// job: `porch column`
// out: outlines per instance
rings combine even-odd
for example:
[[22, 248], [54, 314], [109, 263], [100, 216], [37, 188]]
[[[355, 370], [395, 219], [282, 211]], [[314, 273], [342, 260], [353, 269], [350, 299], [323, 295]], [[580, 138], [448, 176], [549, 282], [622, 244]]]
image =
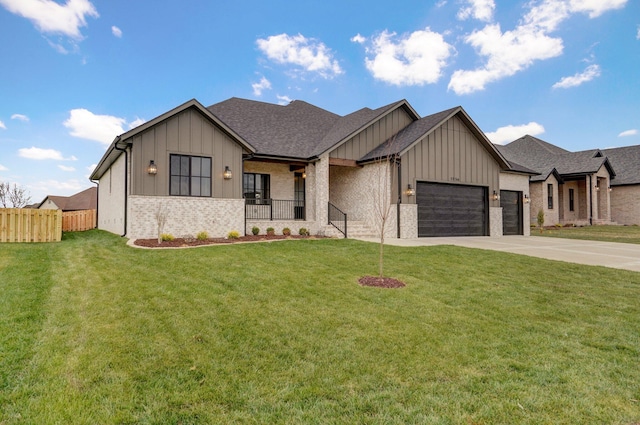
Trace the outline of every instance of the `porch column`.
[[315, 208], [317, 225], [321, 227], [327, 224], [328, 220], [329, 185], [329, 158], [327, 153], [318, 160], [315, 164]]

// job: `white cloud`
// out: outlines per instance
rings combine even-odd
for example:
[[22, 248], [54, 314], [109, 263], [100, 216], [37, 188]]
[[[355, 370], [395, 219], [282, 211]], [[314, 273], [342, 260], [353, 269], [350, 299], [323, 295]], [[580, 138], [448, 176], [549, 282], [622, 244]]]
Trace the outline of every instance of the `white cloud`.
[[19, 120], [24, 122], [28, 122], [29, 121], [29, 117], [25, 115], [21, 114], [13, 114], [11, 117], [12, 120]]
[[75, 170], [75, 168], [71, 166], [58, 165], [58, 168], [64, 171], [70, 172], [74, 172]]
[[[549, 36], [565, 20], [575, 13], [587, 13], [590, 18], [594, 18], [609, 10], [622, 8], [628, 0], [543, 0], [529, 3], [530, 9], [523, 17], [520, 24], [511, 31], [502, 32], [498, 24], [487, 25], [483, 29], [474, 31], [463, 40], [474, 48], [479, 55], [485, 59], [484, 65], [472, 70], [455, 70], [447, 87], [459, 95], [467, 94], [484, 89], [487, 84], [515, 74], [531, 66], [535, 61], [549, 59], [561, 55], [563, 51], [563, 39]], [[480, 0], [470, 0], [474, 4], [480, 3]]]
[[121, 38], [123, 34], [121, 29], [120, 28], [116, 26], [112, 26], [111, 29], [113, 35], [118, 38]]
[[594, 64], [587, 67], [584, 72], [576, 74], [572, 76], [564, 77], [559, 81], [555, 83], [552, 87], [554, 88], [569, 88], [578, 86], [586, 82], [588, 82], [600, 76], [601, 74], [599, 65]]
[[584, 12], [588, 13], [590, 18], [595, 18], [601, 15], [605, 12], [611, 10], [623, 8], [626, 4], [628, 0], [570, 0], [570, 7], [573, 12]]
[[390, 33], [386, 30], [373, 40], [372, 54], [374, 54], [373, 58], [366, 57], [365, 63], [367, 68], [375, 78], [397, 86], [423, 85], [437, 82], [442, 75], [443, 68], [447, 65], [447, 61], [454, 50], [452, 46], [446, 42], [441, 34], [432, 31], [428, 27], [423, 30], [416, 31], [403, 38], [395, 41], [396, 33]]
[[43, 193], [54, 194], [58, 196], [67, 196], [72, 195], [87, 187], [88, 182], [75, 179], [71, 179], [66, 181], [50, 180], [40, 181], [28, 186], [33, 190]]
[[498, 128], [495, 132], [484, 133], [494, 144], [505, 144], [515, 140], [525, 135], [535, 136], [544, 133], [545, 131], [544, 127], [540, 124], [535, 122], [529, 122], [531, 123], [516, 126], [510, 125]]
[[0, 121], [0, 129], [5, 129], [5, 130], [7, 129], [5, 124], [3, 123], [5, 122]]
[[86, 167], [88, 171], [92, 172], [97, 166], [97, 164], [93, 163], [95, 164], [92, 164]]
[[0, 171], [8, 171], [8, 168], [4, 166], [1, 163], [0, 165]]
[[350, 39], [350, 41], [355, 43], [362, 44], [366, 41], [366, 38], [362, 36], [362, 35], [358, 33]]
[[265, 90], [271, 89], [271, 84], [269, 80], [268, 80], [264, 77], [262, 77], [259, 83], [253, 83], [252, 86], [253, 92], [255, 96], [260, 96], [262, 95], [262, 91]]
[[640, 27], [638, 27], [636, 38], [636, 39], [640, 40]]
[[68, 158], [64, 158], [61, 152], [53, 149], [45, 149], [34, 147], [29, 148], [22, 148], [18, 150], [19, 156], [24, 158], [36, 160], [69, 160], [74, 161], [78, 159], [74, 156]]
[[638, 130], [636, 129], [632, 129], [621, 132], [618, 136], [619, 137], [623, 137], [634, 136], [638, 134]]
[[128, 125], [129, 129], [132, 129], [146, 123], [146, 120], [138, 117], [136, 117], [136, 119], [130, 123]]
[[77, 40], [83, 39], [79, 29], [87, 25], [86, 18], [89, 17], [97, 18], [99, 15], [93, 4], [88, 0], [67, 0], [64, 5], [58, 3], [52, 0], [0, 0], [0, 5], [4, 6], [10, 12], [31, 20], [38, 30], [44, 33], [63, 34]]
[[478, 20], [486, 22], [490, 22], [493, 18], [493, 14], [495, 9], [495, 4], [493, 0], [466, 0], [468, 6], [464, 7], [460, 9], [457, 15], [458, 19], [465, 20], [471, 17]]
[[107, 145], [117, 136], [125, 132], [123, 127], [126, 123], [125, 119], [113, 116], [105, 115], [97, 115], [85, 109], [71, 109], [69, 118], [62, 124], [71, 130], [70, 134], [75, 137], [97, 141]]
[[285, 96], [277, 95], [278, 103], [278, 104], [282, 105], [286, 105], [292, 102], [292, 99], [287, 96]]
[[338, 61], [333, 58], [333, 52], [322, 43], [314, 39], [308, 39], [300, 34], [293, 36], [284, 33], [276, 36], [271, 36], [266, 39], [257, 39], [258, 48], [272, 60], [282, 64], [291, 64], [299, 66], [310, 72], [315, 72], [325, 78], [330, 78], [343, 73]]

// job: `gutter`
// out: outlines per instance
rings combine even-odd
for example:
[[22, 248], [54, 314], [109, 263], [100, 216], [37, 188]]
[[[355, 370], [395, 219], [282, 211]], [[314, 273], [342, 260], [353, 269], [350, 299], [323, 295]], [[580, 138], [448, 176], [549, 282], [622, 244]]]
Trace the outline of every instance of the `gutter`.
[[100, 184], [98, 179], [98, 181], [96, 181], [89, 179], [91, 183], [95, 184], [97, 189], [96, 194], [96, 229], [99, 228], [99, 188]]
[[590, 173], [589, 178], [589, 205], [589, 221], [590, 225], [593, 225], [593, 217], [592, 219], [593, 211], [593, 205], [592, 180], [592, 176]]
[[398, 193], [397, 208], [397, 238], [400, 239], [401, 235], [401, 213], [402, 193], [401, 170], [401, 159], [396, 162], [397, 166]]

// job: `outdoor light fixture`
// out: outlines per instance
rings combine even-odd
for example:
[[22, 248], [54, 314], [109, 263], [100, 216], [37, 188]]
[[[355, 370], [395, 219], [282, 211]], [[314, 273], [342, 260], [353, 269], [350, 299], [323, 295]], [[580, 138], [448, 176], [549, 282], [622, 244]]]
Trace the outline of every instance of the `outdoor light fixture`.
[[613, 191], [612, 190], [611, 186], [609, 186], [608, 189], [609, 192]]
[[597, 192], [601, 189], [600, 188], [597, 184], [595, 187], [595, 191]]
[[530, 199], [527, 194], [524, 194], [524, 203], [527, 204], [530, 202]]
[[415, 194], [415, 189], [410, 185], [412, 184], [408, 184], [407, 188], [406, 193], [408, 196], [414, 196]]
[[152, 175], [156, 175], [157, 173], [157, 167], [154, 161], [155, 160], [150, 160], [147, 170], [148, 174]]
[[227, 166], [225, 166], [225, 169], [223, 173], [223, 176], [225, 180], [228, 180], [232, 178], [232, 173], [229, 167]]
[[305, 179], [306, 179], [307, 176], [305, 171], [303, 171], [302, 174], [302, 178]]
[[495, 201], [499, 200], [499, 196], [495, 190], [493, 192], [492, 199]]

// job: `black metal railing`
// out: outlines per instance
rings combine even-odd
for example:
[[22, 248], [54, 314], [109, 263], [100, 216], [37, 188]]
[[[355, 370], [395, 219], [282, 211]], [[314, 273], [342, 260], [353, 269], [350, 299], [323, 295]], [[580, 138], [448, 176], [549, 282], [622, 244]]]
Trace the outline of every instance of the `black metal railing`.
[[343, 212], [334, 205], [329, 202], [328, 205], [328, 224], [331, 224], [347, 238], [347, 214]]
[[265, 199], [245, 199], [245, 212], [247, 220], [268, 220], [273, 221], [278, 220], [282, 221], [287, 220], [305, 220], [305, 200], [287, 200]]

